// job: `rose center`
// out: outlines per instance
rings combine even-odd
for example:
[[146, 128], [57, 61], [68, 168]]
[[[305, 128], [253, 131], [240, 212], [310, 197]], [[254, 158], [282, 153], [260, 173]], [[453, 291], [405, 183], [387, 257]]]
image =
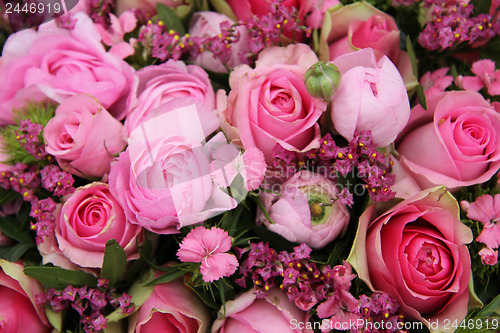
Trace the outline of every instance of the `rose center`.
[[280, 92], [272, 99], [272, 103], [283, 112], [286, 113], [292, 113], [294, 110], [294, 104], [293, 100], [289, 94], [285, 92]]
[[436, 273], [441, 270], [439, 259], [436, 255], [433, 247], [429, 244], [424, 242], [414, 261], [414, 265], [416, 269], [426, 275], [432, 275]]

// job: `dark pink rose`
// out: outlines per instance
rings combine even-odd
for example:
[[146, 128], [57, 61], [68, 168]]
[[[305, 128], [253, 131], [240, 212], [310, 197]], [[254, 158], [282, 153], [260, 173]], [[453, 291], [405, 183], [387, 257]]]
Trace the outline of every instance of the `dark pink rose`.
[[13, 263], [0, 258], [0, 330], [3, 332], [19, 332], [48, 333], [52, 330], [44, 311], [43, 305], [36, 303], [36, 295], [43, 293], [43, 287], [35, 280], [24, 275], [23, 270], [23, 265], [19, 263]]
[[230, 82], [231, 90], [227, 99], [220, 98], [218, 105], [222, 119], [222, 128], [226, 135], [234, 142], [241, 144], [245, 149], [249, 147], [256, 147], [262, 151], [268, 163], [272, 163], [272, 150], [278, 143], [288, 150], [303, 151], [318, 147], [320, 134], [317, 121], [326, 108], [326, 102], [314, 98], [307, 92], [304, 82], [304, 76], [307, 69], [317, 61], [317, 57], [307, 45], [298, 44], [285, 47], [272, 47], [261, 51], [255, 70], [246, 65], [239, 65], [230, 75]]
[[266, 333], [273, 333], [277, 332], [288, 333], [304, 333], [313, 331], [304, 327], [309, 319], [309, 313], [301, 310], [289, 301], [285, 293], [278, 289], [272, 289], [268, 291], [266, 298], [256, 298], [256, 290], [252, 289], [234, 298], [236, 299], [226, 302], [225, 316], [223, 308], [220, 310], [218, 319], [213, 324], [211, 333], [253, 332]]
[[427, 188], [438, 184], [453, 188], [482, 183], [491, 178], [500, 169], [500, 114], [478, 93], [470, 91], [452, 91], [431, 97], [427, 102], [428, 110], [424, 110], [419, 104], [412, 109], [410, 119], [405, 129], [396, 142], [396, 148], [400, 156], [400, 161], [412, 172], [422, 188]]
[[180, 61], [170, 60], [163, 64], [147, 66], [136, 73], [138, 80], [138, 86], [128, 102], [127, 107], [129, 111], [125, 123], [126, 130], [129, 134], [143, 122], [161, 114], [166, 113], [184, 106], [195, 105], [206, 137], [219, 127], [219, 122], [215, 110], [215, 95], [208, 74], [200, 67], [196, 65], [187, 65]]
[[375, 204], [368, 208], [360, 218], [356, 238], [348, 261], [355, 269], [360, 277], [373, 291], [378, 290], [387, 293], [398, 301], [406, 318], [423, 321], [427, 325], [439, 326], [441, 332], [446, 320], [460, 322], [467, 315], [469, 299], [469, 284], [471, 273], [471, 260], [466, 244], [473, 240], [472, 231], [460, 221], [458, 203], [444, 187], [437, 187], [422, 192], [398, 204], [381, 215], [377, 215]]
[[400, 72], [408, 89], [415, 87], [418, 83], [412, 72], [411, 63], [408, 54], [400, 49], [400, 32], [393, 17], [379, 10], [368, 3], [368, 2], [362, 1], [350, 5], [333, 7], [327, 11], [321, 32], [320, 43], [320, 58], [323, 60], [334, 60], [341, 55], [359, 50], [365, 48], [372, 48], [378, 61], [385, 55], [394, 63]]
[[170, 282], [156, 285], [151, 294], [137, 312], [130, 317], [129, 326], [129, 332], [142, 333], [174, 333], [178, 332], [193, 333], [198, 333], [207, 332], [209, 328], [208, 326], [211, 321], [208, 309], [195, 293], [187, 289], [182, 280], [178, 279]]
[[0, 81], [2, 85], [0, 92], [0, 124], [12, 123], [12, 109], [23, 107], [27, 100], [40, 100], [49, 98], [60, 103], [65, 99], [76, 94], [87, 93], [95, 97], [115, 117], [121, 119], [125, 117], [125, 104], [131, 90], [133, 79], [133, 68], [118, 57], [106, 51], [101, 42], [101, 38], [92, 21], [86, 14], [80, 12], [74, 15], [76, 22], [75, 28], [71, 30], [56, 27], [55, 22], [49, 22], [41, 26], [38, 30], [24, 30], [10, 36], [4, 47], [2, 55], [2, 63], [0, 67]]
[[46, 149], [49, 154], [55, 156], [61, 168], [81, 177], [94, 178], [100, 178], [110, 170], [110, 164], [114, 157], [113, 155], [119, 153], [127, 144], [124, 136], [123, 125], [115, 118], [93, 97], [85, 94], [79, 94], [64, 100], [56, 110], [55, 116], [51, 119], [44, 129], [43, 134], [46, 145]]
[[331, 181], [322, 175], [313, 173], [303, 169], [281, 184], [279, 193], [264, 192], [260, 195], [265, 208], [272, 221], [268, 221], [262, 212], [258, 214], [257, 221], [265, 224], [268, 229], [279, 234], [291, 242], [300, 243], [304, 242], [313, 248], [320, 249], [346, 231], [349, 221], [349, 214], [346, 207], [337, 200], [341, 187]]
[[135, 259], [139, 256], [136, 245], [136, 237], [142, 238], [142, 228], [129, 222], [126, 218], [122, 208], [110, 192], [107, 184], [95, 182], [77, 189], [65, 202], [56, 217], [56, 223], [55, 234], [59, 250], [73, 263], [81, 267], [98, 268], [102, 266], [106, 243], [109, 239], [115, 239], [126, 252], [128, 260]]

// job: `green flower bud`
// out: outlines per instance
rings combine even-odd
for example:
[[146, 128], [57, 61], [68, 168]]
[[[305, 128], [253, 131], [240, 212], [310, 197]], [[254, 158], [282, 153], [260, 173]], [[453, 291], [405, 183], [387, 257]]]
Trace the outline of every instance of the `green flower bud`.
[[305, 75], [305, 82], [306, 88], [310, 95], [314, 97], [329, 101], [339, 87], [341, 79], [341, 75], [337, 67], [333, 63], [320, 61], [315, 64], [308, 69]]

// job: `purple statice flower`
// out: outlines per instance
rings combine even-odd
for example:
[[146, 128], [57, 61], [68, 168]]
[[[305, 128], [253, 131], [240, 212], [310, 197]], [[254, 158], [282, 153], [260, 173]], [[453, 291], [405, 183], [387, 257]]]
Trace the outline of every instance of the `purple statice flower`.
[[40, 172], [42, 184], [43, 188], [51, 192], [56, 196], [61, 196], [72, 193], [75, 189], [73, 186], [74, 180], [71, 174], [67, 172], [61, 170], [58, 166], [52, 164], [44, 167]]

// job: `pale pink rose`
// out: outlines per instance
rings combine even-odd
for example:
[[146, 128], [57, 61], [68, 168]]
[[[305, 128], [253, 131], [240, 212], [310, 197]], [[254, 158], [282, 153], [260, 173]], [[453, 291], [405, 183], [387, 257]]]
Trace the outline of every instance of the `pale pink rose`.
[[307, 69], [317, 62], [317, 58], [308, 45], [296, 44], [285, 47], [271, 47], [264, 50], [260, 53], [255, 70], [246, 65], [239, 65], [230, 75], [230, 84], [231, 88], [227, 100], [218, 95], [218, 107], [222, 120], [222, 129], [233, 142], [240, 144], [246, 149], [250, 147], [256, 147], [262, 151], [268, 164], [272, 162], [272, 149], [279, 143], [286, 149], [296, 151], [306, 151], [319, 146], [320, 131], [317, 121], [326, 108], [326, 103], [310, 96], [306, 89], [304, 82], [304, 75]]
[[410, 116], [410, 106], [407, 93], [402, 78], [394, 64], [384, 55], [378, 62], [371, 47], [340, 56], [333, 61], [341, 73], [341, 82], [337, 92], [332, 96], [331, 115], [334, 127], [346, 140], [351, 140], [355, 132], [370, 131], [374, 142], [378, 147], [383, 147], [392, 143], [405, 126]]
[[200, 67], [196, 65], [187, 65], [180, 61], [170, 60], [163, 64], [147, 66], [136, 73], [138, 80], [138, 85], [128, 102], [127, 107], [129, 111], [125, 123], [126, 130], [129, 134], [143, 122], [159, 115], [191, 104], [195, 105], [206, 137], [219, 127], [219, 122], [215, 110], [215, 95], [208, 74]]
[[234, 274], [239, 264], [235, 254], [227, 253], [231, 248], [232, 244], [232, 240], [226, 230], [214, 227], [208, 229], [201, 226], [191, 230], [182, 241], [177, 252], [177, 256], [181, 262], [186, 262], [201, 263], [200, 271], [205, 282], [212, 282], [221, 278], [230, 276]]
[[48, 321], [42, 304], [37, 304], [36, 299], [37, 295], [43, 293], [43, 288], [38, 281], [28, 277], [23, 273], [23, 265], [20, 263], [13, 263], [0, 259], [0, 329], [4, 332], [21, 332], [44, 333], [51, 332], [51, 327]]
[[211, 172], [217, 172], [221, 168], [214, 168], [215, 161], [211, 158], [211, 148], [224, 149], [228, 144], [221, 132], [204, 145], [205, 135], [198, 117], [196, 107], [192, 105], [168, 112], [141, 124], [129, 137], [129, 146], [111, 166], [109, 180], [111, 191], [118, 199], [131, 223], [138, 224], [156, 233], [167, 234], [176, 233], [183, 226], [199, 223], [209, 217], [236, 207], [236, 201], [221, 189], [230, 185], [233, 179], [228, 177], [226, 184], [215, 184]]
[[115, 118], [92, 96], [84, 94], [79, 94], [71, 97], [63, 101], [57, 109], [55, 115], [44, 128], [43, 133], [47, 152], [55, 157], [62, 169], [81, 177], [94, 178], [100, 178], [110, 170], [110, 164], [116, 154], [122, 151], [126, 145], [126, 141], [124, 137], [123, 125]]
[[208, 326], [211, 321], [208, 309], [195, 293], [190, 290], [186, 287], [181, 279], [178, 279], [167, 283], [159, 284], [155, 286], [152, 293], [142, 306], [129, 318], [129, 333], [174, 333], [178, 332], [193, 333], [205, 333], [209, 328]]
[[142, 228], [129, 222], [126, 218], [122, 208], [110, 191], [107, 184], [95, 182], [79, 188], [64, 202], [60, 211], [56, 216], [55, 234], [59, 251], [73, 263], [81, 267], [101, 268], [107, 241], [114, 238], [125, 251], [129, 260], [138, 259], [137, 240], [139, 236], [139, 245], [142, 241]]
[[443, 185], [452, 188], [482, 183], [491, 178], [500, 169], [500, 116], [484, 98], [478, 93], [470, 91], [455, 91], [443, 93], [427, 100], [428, 110], [424, 110], [419, 104], [412, 109], [410, 121], [396, 143], [396, 149], [400, 156], [400, 161], [411, 171], [421, 187], [426, 188], [436, 185]]
[[465, 207], [467, 212], [467, 217], [475, 221], [477, 221], [483, 224], [483, 228], [480, 234], [475, 240], [487, 245], [490, 248], [494, 249], [500, 247], [500, 194], [493, 195], [486, 194], [477, 198], [476, 200]]
[[[212, 52], [208, 51], [205, 51], [190, 59], [190, 62], [203, 67], [211, 71], [223, 73], [227, 73], [228, 69], [232, 69], [242, 63], [241, 58], [250, 52], [249, 43], [246, 29], [242, 26], [238, 26], [235, 28], [239, 35], [239, 41], [231, 44], [231, 56], [228, 62], [224, 65], [219, 59], [214, 57]], [[208, 38], [216, 36], [221, 33], [220, 23], [226, 22], [231, 27], [235, 22], [223, 14], [207, 11], [205, 12], [196, 12], [191, 19], [189, 29], [189, 34], [194, 38]]]
[[469, 282], [471, 274], [471, 259], [466, 244], [473, 240], [472, 231], [460, 221], [458, 204], [451, 194], [443, 187], [437, 187], [422, 192], [398, 204], [378, 217], [375, 205], [370, 206], [360, 217], [355, 243], [347, 260], [353, 267], [361, 278], [373, 291], [377, 290], [385, 292], [398, 301], [405, 318], [422, 321], [426, 325], [432, 322], [434, 330], [441, 332], [455, 331], [451, 328], [445, 329], [445, 319], [460, 322], [467, 314], [469, 298]]
[[301, 310], [289, 301], [285, 293], [278, 289], [272, 289], [266, 292], [267, 296], [263, 299], [256, 296], [256, 290], [252, 289], [238, 296], [234, 300], [226, 302], [225, 307], [225, 316], [223, 308], [220, 310], [218, 318], [213, 324], [211, 332], [214, 333], [251, 332], [266, 333], [273, 333], [277, 332], [284, 333], [312, 333], [311, 329], [305, 328], [310, 316], [308, 312]]
[[151, 17], [156, 14], [156, 4], [162, 4], [170, 8], [174, 9], [180, 6], [187, 5], [191, 2], [188, 0], [116, 0], [116, 11], [119, 15], [128, 10], [135, 8], [142, 10], [147, 16]]
[[52, 21], [41, 26], [38, 30], [24, 30], [10, 36], [4, 47], [2, 55], [2, 64], [0, 68], [0, 79], [2, 86], [0, 93], [0, 124], [12, 123], [12, 109], [24, 106], [27, 100], [41, 100], [49, 98], [59, 103], [71, 96], [82, 93], [87, 93], [97, 98], [102, 105], [114, 116], [120, 119], [125, 117], [125, 104], [131, 90], [133, 79], [133, 68], [118, 57], [106, 51], [91, 19], [81, 12], [74, 15], [76, 22], [75, 28], [71, 30], [59, 28]]
[[396, 198], [407, 199], [413, 196], [418, 193], [422, 190], [413, 176], [397, 159], [391, 158], [392, 163], [391, 174], [395, 175], [394, 183], [391, 187], [391, 190], [396, 193], [395, 196]]
[[412, 72], [411, 62], [407, 53], [400, 49], [400, 32], [393, 17], [374, 7], [367, 2], [361, 1], [350, 5], [333, 7], [327, 11], [321, 32], [320, 41], [320, 58], [326, 61], [330, 60], [332, 61], [344, 54], [354, 52], [361, 49], [368, 48], [372, 48], [378, 62], [383, 56], [387, 56], [396, 66], [400, 72], [405, 84], [408, 89], [414, 88], [418, 83]]
[[349, 214], [346, 207], [337, 200], [341, 187], [331, 181], [322, 175], [313, 173], [303, 169], [281, 184], [279, 193], [262, 192], [261, 197], [265, 208], [272, 221], [268, 220], [260, 209], [257, 218], [257, 223], [264, 223], [268, 229], [279, 234], [289, 241], [299, 243], [303, 242], [315, 249], [320, 249], [339, 236], [346, 232], [349, 221]]
[[481, 256], [481, 262], [485, 265], [495, 266], [498, 262], [498, 250], [495, 251], [488, 247], [481, 249], [478, 254]]

